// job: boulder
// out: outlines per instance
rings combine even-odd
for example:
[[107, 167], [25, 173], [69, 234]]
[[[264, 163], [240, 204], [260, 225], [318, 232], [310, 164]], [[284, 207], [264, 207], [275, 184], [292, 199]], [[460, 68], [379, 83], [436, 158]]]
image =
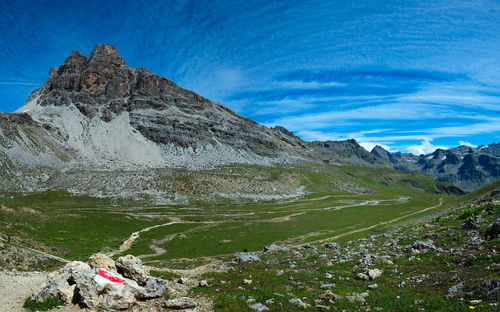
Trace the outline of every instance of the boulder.
[[304, 309], [308, 307], [309, 306], [305, 303], [299, 298], [291, 298], [293, 299], [289, 299], [289, 303], [296, 306], [304, 308]]
[[464, 289], [464, 283], [462, 282], [453, 286], [448, 289], [448, 293], [445, 296], [447, 299], [455, 297], [462, 293]]
[[72, 284], [74, 285], [69, 285], [62, 287], [59, 291], [59, 296], [61, 300], [68, 304], [73, 303], [74, 297], [75, 299], [75, 294], [76, 284]]
[[67, 280], [69, 284], [73, 284], [77, 283], [80, 277], [87, 272], [91, 270], [91, 267], [86, 263], [79, 261], [72, 261], [67, 264], [61, 269], [58, 272], [61, 277], [67, 279]]
[[89, 257], [88, 261], [87, 262], [91, 268], [100, 268], [117, 272], [117, 268], [114, 261], [111, 258], [104, 254], [100, 253], [96, 253]]
[[499, 217], [496, 221], [489, 225], [484, 235], [487, 240], [491, 240], [493, 239], [500, 238], [500, 219]]
[[102, 269], [95, 269], [84, 274], [77, 286], [76, 285], [81, 304], [86, 307], [94, 310], [101, 309], [127, 309], [133, 305], [144, 291], [135, 281], [125, 278], [121, 275], [115, 272]]
[[329, 242], [327, 242], [322, 245], [323, 248], [332, 249], [336, 249], [340, 248], [340, 245], [337, 243]]
[[368, 280], [370, 279], [369, 276], [364, 273], [357, 273], [355, 277], [355, 279], [360, 280]]
[[61, 289], [70, 286], [66, 278], [60, 275], [59, 272], [53, 272], [48, 275], [44, 283], [39, 287], [32, 292], [31, 298], [39, 302], [42, 302], [52, 297], [57, 297]]
[[140, 299], [148, 299], [161, 297], [166, 291], [167, 289], [167, 281], [159, 278], [153, 277], [149, 277], [145, 283], [143, 287], [144, 289], [145, 290], [139, 293]]
[[426, 241], [428, 242], [420, 241], [415, 241], [410, 245], [405, 247], [405, 250], [408, 252], [417, 251], [415, 250], [422, 251], [438, 251], [438, 250], [435, 246], [432, 241]]
[[369, 296], [368, 295], [368, 293], [364, 292], [366, 293], [354, 293], [350, 295], [346, 295], [348, 296], [344, 297], [352, 303], [358, 302], [365, 303], [365, 297]]
[[81, 277], [87, 272], [91, 270], [90, 266], [83, 262], [79, 261], [74, 261], [69, 263], [59, 270], [48, 275], [46, 279], [45, 283], [35, 290], [31, 296], [35, 300], [41, 302], [46, 300], [51, 297], [55, 297], [59, 296], [61, 289], [66, 288], [78, 282]]
[[373, 280], [382, 275], [383, 271], [379, 269], [370, 269], [372, 270], [368, 270], [367, 274], [370, 280]]
[[494, 278], [496, 279], [487, 280], [482, 283], [479, 288], [479, 293], [477, 294], [484, 298], [487, 298], [495, 300], [499, 300], [500, 298], [500, 278]]
[[235, 253], [235, 260], [239, 262], [245, 263], [252, 262], [260, 262], [262, 261], [260, 257], [256, 253], [250, 252], [237, 252], [239, 253]]
[[264, 252], [286, 252], [290, 250], [290, 249], [284, 246], [280, 246], [276, 244], [273, 243], [273, 244], [268, 245], [264, 247]]
[[140, 285], [144, 285], [149, 277], [149, 272], [144, 268], [140, 259], [132, 255], [126, 255], [126, 256], [118, 258], [115, 263], [119, 273], [121, 273], [124, 277], [129, 278], [135, 281]]
[[469, 219], [468, 217], [464, 223], [463, 222], [462, 229], [466, 229], [470, 230], [478, 228], [478, 226], [476, 222], [473, 218], [469, 217]]
[[189, 309], [194, 308], [196, 307], [196, 303], [193, 298], [185, 297], [181, 297], [179, 298], [175, 298], [166, 300], [163, 305], [165, 308], [174, 309], [180, 309], [178, 310], [185, 309]]
[[266, 306], [260, 303], [256, 303], [249, 306], [250, 309], [258, 312], [269, 311], [269, 308]]
[[176, 281], [180, 284], [186, 284], [188, 282], [188, 278], [182, 277], [181, 277]]
[[329, 283], [327, 284], [322, 284], [320, 285], [320, 289], [330, 289], [336, 286], [335, 285], [334, 283]]

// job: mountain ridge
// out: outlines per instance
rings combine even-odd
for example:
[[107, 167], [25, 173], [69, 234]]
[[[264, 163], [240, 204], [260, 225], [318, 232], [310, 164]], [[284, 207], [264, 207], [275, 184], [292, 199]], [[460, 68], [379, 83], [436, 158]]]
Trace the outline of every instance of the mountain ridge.
[[[1, 190], [22, 192], [27, 191], [64, 190], [74, 193], [105, 197], [148, 195], [170, 202], [182, 201], [197, 192], [207, 196], [214, 194], [227, 198], [277, 199], [301, 196], [306, 193], [305, 185], [328, 181], [329, 191], [372, 193], [370, 186], [357, 177], [345, 174], [335, 166], [350, 165], [373, 168], [390, 168], [387, 164], [366, 151], [354, 140], [322, 142], [305, 142], [282, 126], [268, 128], [234, 112], [223, 105], [207, 99], [145, 69], [128, 67], [112, 45], [97, 44], [88, 58], [77, 51], [72, 51], [59, 67], [52, 68], [46, 81], [28, 97], [23, 106], [14, 113], [0, 115], [0, 136]], [[428, 188], [442, 191], [442, 186]], [[390, 172], [402, 179], [402, 174]]]
[[440, 181], [449, 182], [466, 191], [471, 191], [500, 179], [500, 143], [493, 143], [488, 145], [483, 145], [476, 147], [462, 145], [455, 148], [445, 150], [437, 148], [434, 152], [417, 156], [412, 154], [398, 152], [394, 153], [390, 152], [379, 146], [375, 146], [370, 153], [382, 159], [396, 169], [411, 172], [417, 172], [426, 174]]

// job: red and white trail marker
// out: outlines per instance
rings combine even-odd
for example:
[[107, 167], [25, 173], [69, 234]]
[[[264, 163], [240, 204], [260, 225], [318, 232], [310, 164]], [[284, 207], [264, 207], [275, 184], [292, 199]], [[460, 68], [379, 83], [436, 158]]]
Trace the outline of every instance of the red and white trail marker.
[[[97, 272], [96, 281], [100, 280], [100, 282], [105, 282], [110, 283], [108, 282], [117, 283], [124, 283], [125, 281], [124, 279], [118, 276], [117, 276], [111, 272], [110, 272], [106, 270], [100, 269]], [[99, 279], [102, 278], [108, 281], [103, 281]]]

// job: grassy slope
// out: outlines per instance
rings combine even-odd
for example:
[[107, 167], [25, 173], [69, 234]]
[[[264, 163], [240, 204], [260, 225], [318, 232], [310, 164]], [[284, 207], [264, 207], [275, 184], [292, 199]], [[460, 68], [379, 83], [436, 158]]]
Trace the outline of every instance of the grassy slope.
[[[193, 295], [205, 295], [213, 298], [218, 311], [252, 311], [248, 307], [251, 302], [264, 302], [274, 297], [274, 303], [265, 303], [272, 311], [315, 311], [315, 299], [320, 304], [339, 311], [469, 311], [473, 309], [480, 311], [497, 311], [499, 298], [486, 298], [475, 292], [477, 288], [484, 280], [500, 276], [500, 257], [497, 252], [500, 247], [500, 239], [475, 245], [465, 245], [471, 236], [461, 226], [468, 215], [480, 215], [484, 220], [477, 231], [483, 234], [487, 226], [500, 215], [500, 205], [491, 205], [491, 199], [500, 199], [498, 195], [489, 198], [490, 203], [478, 202], [457, 210], [449, 210], [446, 214], [416, 225], [400, 227], [389, 236], [380, 235], [369, 240], [352, 241], [342, 245], [339, 254], [316, 243], [319, 252], [308, 249], [298, 249], [296, 254], [286, 252], [263, 255], [263, 263], [239, 263], [226, 273], [209, 273], [204, 276], [209, 282], [209, 288], [193, 288]], [[357, 263], [358, 255], [349, 261], [341, 262], [338, 257], [364, 249], [370, 254], [391, 255], [392, 264], [377, 259], [370, 268], [378, 268], [384, 271], [383, 275], [374, 281], [362, 281], [354, 279], [355, 274], [364, 271], [365, 267]], [[415, 255], [403, 252], [404, 247], [417, 240], [426, 241], [432, 238], [437, 247], [444, 249], [443, 254], [430, 251]], [[462, 281], [465, 283], [465, 291], [475, 293], [469, 297], [462, 294], [453, 299], [446, 299], [445, 295], [450, 287]], [[378, 284], [378, 289], [370, 290], [365, 304], [358, 302], [353, 303], [345, 298], [349, 294], [366, 292], [369, 284]], [[335, 283], [331, 292], [344, 297], [339, 299], [325, 300], [326, 290], [319, 287], [325, 283]], [[462, 199], [470, 199], [487, 193], [500, 186], [498, 182]], [[305, 309], [288, 303], [290, 298], [300, 298], [310, 306]], [[472, 299], [483, 299], [479, 304], [470, 304]], [[244, 279], [253, 280], [251, 285], [242, 284]], [[396, 246], [386, 244], [396, 238]], [[327, 272], [334, 276], [330, 280], [325, 276]], [[461, 248], [465, 248], [462, 252], [450, 252]]]

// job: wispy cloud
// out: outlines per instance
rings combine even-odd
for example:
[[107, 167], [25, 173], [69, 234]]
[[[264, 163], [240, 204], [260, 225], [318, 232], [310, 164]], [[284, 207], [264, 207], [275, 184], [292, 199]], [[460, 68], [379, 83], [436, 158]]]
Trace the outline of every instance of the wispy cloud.
[[412, 153], [416, 155], [426, 154], [433, 153], [435, 150], [440, 149], [448, 149], [447, 147], [443, 146], [436, 146], [432, 144], [431, 144], [429, 140], [423, 140], [420, 145], [414, 145], [410, 146], [407, 148], [408, 152]]
[[341, 70], [337, 69], [320, 71], [300, 70], [284, 73], [277, 76], [275, 80], [282, 81], [322, 82], [320, 83], [334, 82], [341, 83], [360, 83], [364, 84], [371, 83], [383, 83], [387, 81], [394, 82], [401, 84], [415, 83], [420, 81], [425, 82], [444, 82], [455, 81], [461, 79], [468, 79], [467, 75], [460, 73], [455, 73], [434, 71], [430, 71], [414, 69], [395, 69], [382, 67], [376, 68], [369, 68], [360, 68], [349, 70]]
[[462, 146], [466, 146], [475, 148], [476, 147], [478, 146], [470, 143], [471, 142], [463, 141], [459, 141], [459, 144]]
[[21, 86], [39, 86], [44, 82], [38, 82], [20, 81], [0, 81], [0, 85], [4, 85]]

